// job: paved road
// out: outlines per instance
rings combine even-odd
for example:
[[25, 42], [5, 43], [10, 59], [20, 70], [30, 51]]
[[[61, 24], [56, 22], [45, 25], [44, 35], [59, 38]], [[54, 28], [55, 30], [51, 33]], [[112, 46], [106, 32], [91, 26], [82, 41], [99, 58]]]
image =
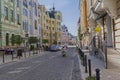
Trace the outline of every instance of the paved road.
[[16, 62], [12, 62], [5, 64], [0, 65], [0, 80], [82, 80], [79, 78], [72, 78], [74, 77], [78, 77], [75, 75], [77, 71], [77, 75], [80, 74], [79, 67], [75, 67], [77, 66], [75, 62], [78, 62], [75, 60], [78, 60], [75, 53], [75, 49], [73, 48], [69, 48], [67, 52], [67, 57], [62, 57], [60, 52], [48, 52], [48, 53], [43, 55], [33, 56], [33, 57], [22, 60]]

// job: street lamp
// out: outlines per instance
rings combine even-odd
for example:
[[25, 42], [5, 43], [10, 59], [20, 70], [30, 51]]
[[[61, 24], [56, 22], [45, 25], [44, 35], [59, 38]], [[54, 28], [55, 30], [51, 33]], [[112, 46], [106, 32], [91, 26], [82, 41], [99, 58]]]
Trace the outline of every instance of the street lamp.
[[[29, 34], [27, 33], [25, 33], [25, 46], [24, 44], [25, 50], [25, 58], [26, 56], [26, 50], [28, 50], [28, 38]], [[30, 53], [29, 54], [30, 56]]]
[[25, 43], [26, 47], [25, 45], [26, 49], [28, 46], [28, 40], [29, 34], [27, 32], [25, 35]]
[[0, 30], [0, 47], [2, 47], [2, 32]]

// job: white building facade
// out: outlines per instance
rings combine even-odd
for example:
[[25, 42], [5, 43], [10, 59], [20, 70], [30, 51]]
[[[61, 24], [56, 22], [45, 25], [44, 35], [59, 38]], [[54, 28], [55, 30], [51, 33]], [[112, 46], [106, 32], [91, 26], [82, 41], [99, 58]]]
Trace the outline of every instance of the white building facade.
[[[25, 39], [29, 37], [37, 37], [39, 40], [40, 42], [41, 37], [40, 39], [41, 35], [40, 26], [39, 22], [40, 16], [38, 12], [39, 11], [38, 6], [39, 5], [38, 0], [23, 0], [23, 5], [22, 10], [23, 14], [22, 18], [23, 24], [23, 37], [25, 37]], [[27, 43], [27, 40], [25, 40], [26, 42], [24, 43]]]

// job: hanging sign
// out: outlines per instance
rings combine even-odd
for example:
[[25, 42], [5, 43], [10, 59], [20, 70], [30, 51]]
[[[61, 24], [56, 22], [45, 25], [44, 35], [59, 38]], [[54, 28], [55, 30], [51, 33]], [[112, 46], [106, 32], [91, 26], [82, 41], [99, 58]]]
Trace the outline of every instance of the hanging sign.
[[95, 29], [96, 32], [100, 32], [101, 30], [100, 26], [97, 26]]

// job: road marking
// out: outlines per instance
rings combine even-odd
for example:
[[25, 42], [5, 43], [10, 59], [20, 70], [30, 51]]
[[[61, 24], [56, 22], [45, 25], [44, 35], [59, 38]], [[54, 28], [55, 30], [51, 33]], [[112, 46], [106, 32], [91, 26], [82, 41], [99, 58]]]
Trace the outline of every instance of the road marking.
[[35, 61], [32, 63], [41, 63], [41, 61]]
[[19, 67], [21, 68], [17, 68], [15, 69], [22, 70], [20, 69], [24, 70], [22, 69], [28, 69], [32, 67]]
[[22, 70], [15, 70], [17, 71], [12, 71], [8, 72], [9, 74], [18, 73], [22, 72]]
[[55, 58], [57, 56], [51, 56], [49, 59]]

